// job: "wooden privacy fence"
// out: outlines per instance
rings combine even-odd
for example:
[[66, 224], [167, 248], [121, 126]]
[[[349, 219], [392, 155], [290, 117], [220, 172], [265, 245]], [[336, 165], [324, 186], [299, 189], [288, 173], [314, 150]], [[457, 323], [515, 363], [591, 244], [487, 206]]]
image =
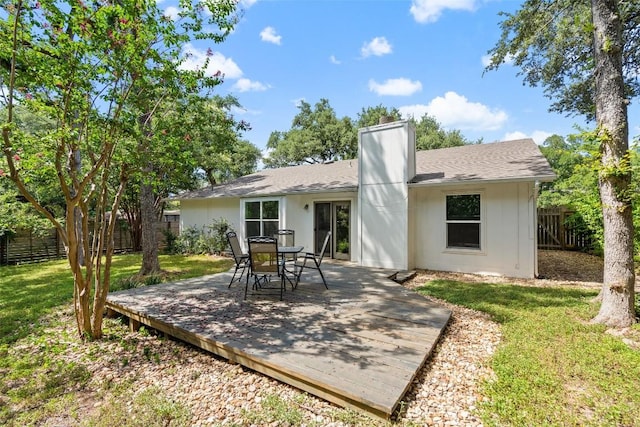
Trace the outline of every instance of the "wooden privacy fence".
[[563, 208], [547, 208], [543, 209], [538, 209], [538, 249], [553, 249], [568, 250], [589, 249], [592, 245], [592, 238], [588, 233], [582, 232], [571, 226], [568, 222], [568, 218], [576, 212]]
[[[56, 231], [52, 228], [43, 236], [38, 236], [28, 230], [20, 230], [13, 237], [0, 236], [0, 265], [4, 265], [33, 262], [61, 258], [66, 255], [64, 247]], [[125, 220], [119, 220], [116, 225], [114, 236], [114, 246], [116, 252], [125, 252], [133, 250], [132, 240], [128, 229], [128, 225]], [[162, 249], [165, 245], [164, 230], [169, 230], [175, 234], [179, 233], [179, 222], [175, 221], [163, 221], [156, 224], [159, 245]]]

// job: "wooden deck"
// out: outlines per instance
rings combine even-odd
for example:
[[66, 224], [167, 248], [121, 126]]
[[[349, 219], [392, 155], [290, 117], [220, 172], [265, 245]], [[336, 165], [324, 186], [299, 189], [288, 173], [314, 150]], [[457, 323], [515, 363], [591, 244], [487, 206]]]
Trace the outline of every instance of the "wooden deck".
[[324, 263], [323, 268], [330, 289], [326, 291], [317, 272], [306, 273], [297, 289], [292, 292], [289, 287], [281, 302], [278, 295], [253, 292], [243, 301], [244, 283], [226, 289], [232, 273], [225, 273], [171, 283], [111, 293], [108, 298], [107, 308], [129, 317], [134, 324], [144, 324], [341, 406], [363, 411], [375, 417], [387, 419], [393, 414], [417, 373], [434, 348], [451, 315], [449, 310], [436, 304], [388, 279], [391, 271], [378, 271], [335, 263]]

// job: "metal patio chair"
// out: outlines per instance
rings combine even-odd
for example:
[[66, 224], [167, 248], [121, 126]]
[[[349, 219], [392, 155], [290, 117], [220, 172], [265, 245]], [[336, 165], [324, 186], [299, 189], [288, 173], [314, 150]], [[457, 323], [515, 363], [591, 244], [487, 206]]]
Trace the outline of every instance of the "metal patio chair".
[[[231, 280], [228, 286], [230, 288], [235, 281], [240, 282], [245, 272], [249, 267], [249, 254], [242, 252], [237, 235], [237, 233], [233, 231], [230, 231], [226, 233], [227, 240], [231, 250], [235, 263], [235, 270]], [[240, 275], [236, 280], [236, 275], [240, 270]]]
[[[279, 229], [274, 233], [274, 237], [278, 240], [278, 247], [291, 247], [295, 246], [295, 231], [291, 229]], [[297, 254], [293, 255], [290, 254], [283, 256], [283, 261], [291, 263], [295, 262]]]
[[295, 231], [291, 229], [279, 229], [274, 233], [274, 237], [278, 240], [278, 246], [295, 246]]
[[[252, 286], [254, 290], [271, 289], [279, 289], [280, 300], [282, 300], [285, 284], [285, 277], [283, 272], [281, 272], [281, 261], [279, 256], [277, 239], [270, 236], [257, 236], [248, 238], [249, 254], [249, 274], [247, 274], [245, 289], [245, 300], [247, 295], [250, 275], [253, 279], [253, 284]], [[273, 281], [274, 276], [278, 277], [279, 287], [275, 288], [269, 286]]]
[[297, 271], [295, 288], [296, 289], [304, 269], [313, 269], [318, 271], [322, 279], [325, 288], [328, 289], [326, 281], [321, 269], [321, 264], [328, 244], [332, 234], [330, 230], [326, 236], [319, 255], [309, 252], [301, 254], [295, 264], [296, 269]]

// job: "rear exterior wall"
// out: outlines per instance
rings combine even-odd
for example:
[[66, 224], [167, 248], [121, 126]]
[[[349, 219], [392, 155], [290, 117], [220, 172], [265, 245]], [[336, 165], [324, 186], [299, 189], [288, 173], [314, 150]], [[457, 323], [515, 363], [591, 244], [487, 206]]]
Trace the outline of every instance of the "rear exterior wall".
[[[458, 272], [532, 278], [537, 275], [536, 223], [536, 204], [534, 183], [530, 182], [496, 184], [448, 186], [413, 188], [413, 216], [415, 223], [414, 259], [416, 268]], [[481, 194], [481, 204], [480, 249], [460, 249], [447, 247], [446, 204], [446, 196], [451, 194]]]

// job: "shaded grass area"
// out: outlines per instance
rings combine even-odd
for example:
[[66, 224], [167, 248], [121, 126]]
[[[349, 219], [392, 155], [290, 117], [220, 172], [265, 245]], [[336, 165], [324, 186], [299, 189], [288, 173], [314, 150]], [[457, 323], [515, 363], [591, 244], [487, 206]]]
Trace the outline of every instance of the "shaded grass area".
[[[92, 377], [85, 360], [72, 361], [59, 357], [71, 347], [82, 345], [73, 328], [59, 327], [64, 322], [73, 322], [72, 309], [73, 281], [66, 259], [41, 263], [0, 267], [0, 425], [15, 426], [41, 425], [45, 419], [64, 417], [57, 425], [79, 425], [81, 419], [87, 425], [134, 425], [141, 420], [148, 425], [184, 425], [189, 417], [183, 408], [168, 401], [157, 391], [135, 397], [136, 406], [123, 409], [118, 401], [126, 391], [116, 393], [113, 407], [108, 418], [101, 411], [98, 415], [108, 423], [87, 418], [78, 402], [88, 393], [85, 388]], [[167, 272], [151, 281], [156, 284], [164, 279], [182, 279], [227, 271], [233, 263], [230, 259], [217, 259], [205, 256], [162, 255], [159, 262]], [[115, 256], [112, 270], [112, 288], [122, 288], [140, 285], [137, 279], [130, 279], [138, 272], [141, 262], [141, 254]], [[122, 337], [127, 332], [124, 326], [118, 328], [114, 320], [105, 319], [105, 339], [127, 346]], [[50, 332], [51, 328], [57, 331], [54, 337]]]
[[[39, 319], [61, 305], [72, 302], [73, 292], [73, 279], [66, 259], [41, 263], [0, 267], [0, 344], [11, 343], [32, 333], [39, 327]], [[191, 278], [228, 270], [233, 262], [229, 259], [216, 259], [206, 256], [160, 255], [160, 263], [165, 272], [162, 276], [142, 279], [134, 278], [141, 265], [141, 254], [115, 255], [112, 268], [110, 290], [114, 291], [140, 285], [159, 283], [166, 280]]]
[[[543, 288], [487, 283], [470, 283], [436, 280], [424, 284], [418, 292], [487, 313], [502, 325], [503, 340], [491, 362], [496, 376], [483, 383], [483, 397], [479, 409], [485, 425], [570, 425], [639, 426], [640, 388], [640, 350], [631, 348], [618, 337], [605, 333], [604, 327], [588, 324], [598, 308], [590, 302], [595, 291], [572, 288]], [[135, 383], [118, 383], [99, 391], [92, 390], [89, 360], [71, 360], [58, 356], [81, 344], [71, 328], [60, 328], [55, 326], [72, 320], [72, 280], [65, 261], [0, 268], [0, 425], [15, 426], [43, 425], [46, 419], [49, 425], [126, 426], [149, 425], [187, 426], [192, 417], [186, 407], [167, 398], [160, 389], [138, 390]], [[141, 262], [140, 254], [115, 257], [112, 278], [112, 289], [121, 289], [154, 283], [166, 279], [175, 280], [227, 271], [232, 265], [232, 261], [201, 257], [161, 256], [161, 265], [167, 271], [158, 277], [142, 280], [135, 277]], [[331, 420], [355, 426], [385, 425], [349, 411], [337, 409], [328, 418], [312, 422], [302, 421], [304, 408], [308, 406], [303, 393], [292, 403], [277, 395], [265, 395], [260, 410], [247, 410], [244, 414], [246, 425], [322, 425]], [[125, 340], [126, 328], [113, 319], [105, 319], [105, 341], [126, 350], [117, 356], [116, 362], [126, 366], [129, 357], [143, 355], [151, 364], [156, 362], [151, 348]], [[637, 325], [632, 332], [640, 338], [640, 329]], [[102, 406], [93, 407], [92, 399], [102, 402]]]
[[[488, 313], [503, 326], [503, 340], [491, 362], [496, 377], [483, 383], [483, 392], [486, 399], [480, 408], [483, 421], [488, 425], [545, 425], [640, 426], [640, 351], [624, 343], [621, 338], [605, 333], [605, 326], [588, 324], [597, 311], [597, 306], [592, 301], [598, 292], [572, 288], [525, 287], [506, 284], [480, 283], [468, 283], [446, 280], [435, 280], [424, 284], [417, 291], [452, 303]], [[640, 333], [637, 324], [631, 332], [637, 337]]]

